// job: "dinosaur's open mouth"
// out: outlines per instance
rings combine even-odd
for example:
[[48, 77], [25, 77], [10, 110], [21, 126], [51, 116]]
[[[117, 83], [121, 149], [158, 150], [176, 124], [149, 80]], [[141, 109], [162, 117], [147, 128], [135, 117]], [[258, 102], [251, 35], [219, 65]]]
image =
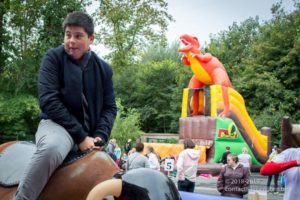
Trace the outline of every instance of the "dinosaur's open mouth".
[[179, 52], [185, 52], [190, 50], [191, 46], [192, 46], [190, 42], [189, 42], [183, 38], [180, 38], [180, 39], [182, 43], [183, 44], [185, 45], [181, 45], [180, 49], [179, 47]]
[[185, 40], [186, 39], [181, 39], [181, 42], [187, 46], [191, 44], [191, 43]]

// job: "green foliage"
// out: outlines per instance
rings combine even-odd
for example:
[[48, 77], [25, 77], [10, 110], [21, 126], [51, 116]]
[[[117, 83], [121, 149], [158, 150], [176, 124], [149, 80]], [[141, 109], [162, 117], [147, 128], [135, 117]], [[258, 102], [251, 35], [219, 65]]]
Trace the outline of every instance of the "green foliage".
[[99, 16], [99, 23], [100, 29], [98, 37], [102, 43], [113, 51], [110, 56], [114, 70], [121, 71], [125, 70], [128, 66], [134, 62], [135, 57], [137, 57], [144, 48], [145, 45], [153, 43], [166, 44], [165, 32], [167, 28], [168, 22], [173, 20], [171, 16], [167, 12], [167, 3], [163, 0], [147, 0], [143, 1], [131, 0], [124, 1], [114, 0], [103, 0], [101, 4]]
[[25, 93], [32, 95], [37, 96], [37, 73], [39, 65], [38, 62], [35, 57], [34, 53], [29, 50], [26, 54], [29, 55], [24, 57], [24, 59], [19, 59], [17, 58], [12, 61], [14, 62], [8, 62], [5, 67], [0, 80], [2, 92], [8, 93], [12, 94]]
[[[163, 61], [147, 63], [141, 65], [142, 70], [140, 70], [139, 75], [138, 84], [139, 86], [136, 92], [135, 98], [139, 100], [135, 102], [135, 106], [141, 114], [142, 127], [144, 131], [149, 132], [171, 132], [171, 121], [175, 115], [177, 123], [180, 116], [180, 110], [173, 110], [172, 106], [181, 104], [181, 97], [182, 91], [178, 93], [177, 86], [178, 88], [177, 81], [181, 78], [179, 72], [182, 68], [176, 63], [170, 60], [163, 60]], [[174, 98], [174, 92], [176, 92], [175, 96], [177, 96], [180, 98]]]
[[11, 135], [22, 134], [20, 135], [29, 134], [34, 134], [36, 130], [40, 111], [36, 98], [30, 95], [7, 96], [1, 95], [0, 98], [0, 133], [5, 134]]
[[130, 137], [134, 142], [137, 138], [139, 138], [142, 133], [140, 129], [140, 116], [136, 109], [131, 109], [125, 110], [121, 103], [121, 99], [117, 99], [117, 105], [118, 111], [116, 119], [112, 130], [111, 137], [116, 139], [120, 147], [122, 147], [127, 141]]
[[[0, 53], [3, 52], [0, 57], [2, 56], [4, 61], [0, 68], [1, 76], [0, 75], [1, 90], [7, 93], [25, 93], [33, 95], [36, 95], [36, 82], [39, 65], [42, 57], [46, 50], [62, 43], [63, 37], [62, 23], [65, 16], [70, 12], [77, 10], [83, 10], [85, 4], [87, 0], [83, 1], [75, 0], [63, 2], [59, 0], [48, 1], [44, 0], [38, 1], [10, 1], [5, 7], [1, 6], [2, 15], [0, 14], [3, 18], [0, 22], [5, 22], [0, 27], [0, 37], [1, 49]], [[56, 8], [60, 7], [60, 11], [57, 12]]]
[[150, 45], [142, 52], [140, 62], [143, 63], [156, 62], [166, 60], [171, 60], [177, 63], [182, 63], [181, 60], [181, 56], [178, 50], [180, 46], [180, 42], [179, 41], [175, 41], [177, 42], [174, 42], [169, 46], [166, 47], [159, 44]]
[[140, 64], [131, 66], [121, 74], [115, 75], [114, 83], [116, 90], [116, 95], [121, 98], [126, 108], [136, 108], [141, 115], [141, 126], [144, 132], [178, 132], [178, 120], [180, 116], [181, 108], [181, 101], [183, 88], [187, 86], [189, 80], [192, 74], [190, 69], [182, 65], [178, 51], [179, 43], [175, 43], [169, 47], [163, 47], [159, 45], [150, 46], [145, 50], [141, 56]]
[[178, 139], [172, 138], [168, 138], [164, 140], [164, 143], [177, 144], [178, 144], [179, 140], [178, 142]]
[[61, 25], [65, 16], [70, 12], [77, 10], [84, 10], [84, 6], [91, 0], [74, 0], [66, 1], [56, 0], [48, 1], [44, 0], [38, 1], [31, 1], [27, 0], [21, 1], [7, 1], [5, 0], [0, 2], [0, 95], [0, 132], [6, 134], [31, 134], [35, 132], [38, 121], [38, 117], [39, 109], [36, 100], [33, 96], [37, 96], [37, 87], [36, 83], [37, 79], [39, 64], [43, 55], [47, 49], [54, 47], [62, 43], [63, 39], [63, 31]]
[[121, 73], [115, 73], [113, 77], [114, 87], [115, 89], [116, 97], [122, 99], [122, 103], [124, 104], [125, 108], [129, 107], [133, 108], [135, 106], [131, 105], [136, 101], [140, 100], [135, 97], [137, 93], [138, 92], [136, 92], [139, 86], [137, 82], [138, 80], [138, 72], [141, 68], [138, 66], [134, 65], [132, 66], [128, 66], [126, 70]]
[[23, 57], [27, 50], [28, 50], [36, 43], [38, 36], [36, 33], [39, 20], [40, 16], [39, 9], [43, 4], [43, 1], [30, 1], [26, 0], [24, 1], [10, 1], [9, 9], [5, 16], [5, 27], [10, 35], [10, 39], [11, 40], [7, 41], [10, 45], [8, 50], [11, 54], [11, 58]]
[[[69, 1], [54, 0], [50, 1], [45, 1], [43, 5], [40, 9], [42, 23], [41, 24], [38, 32], [39, 36], [39, 40], [38, 47], [40, 50], [39, 52], [43, 54], [47, 49], [56, 47], [62, 43], [63, 39], [63, 33], [62, 24], [64, 19], [68, 13], [75, 11], [84, 11], [85, 6], [91, 3], [91, 0], [73, 0]], [[58, 13], [57, 8], [60, 8]]]
[[276, 111], [269, 109], [271, 108], [267, 108], [256, 114], [251, 115], [252, 119], [253, 119], [256, 126], [259, 129], [263, 127], [270, 127], [271, 129], [271, 139], [274, 144], [280, 144], [281, 136], [281, 127], [280, 127], [283, 116], [287, 115], [286, 114], [286, 112], [282, 110], [278, 110], [275, 112]]
[[0, 4], [0, 73], [2, 72], [5, 65], [5, 62], [8, 57], [8, 53], [6, 52], [5, 51], [6, 41], [8, 40], [7, 31], [4, 26], [5, 26], [4, 21], [4, 17], [7, 12], [8, 8], [9, 10], [9, 5], [10, 1], [8, 0], [2, 0]]
[[211, 38], [211, 44], [204, 50], [211, 53], [219, 59], [224, 64], [231, 79], [234, 81], [235, 77], [240, 76], [240, 71], [243, 66], [242, 60], [250, 56], [250, 51], [252, 43], [256, 40], [259, 35], [260, 30], [260, 26], [258, 17], [254, 19], [250, 18], [246, 20], [239, 25], [236, 23], [232, 23], [234, 24], [228, 28], [230, 29], [221, 32]]

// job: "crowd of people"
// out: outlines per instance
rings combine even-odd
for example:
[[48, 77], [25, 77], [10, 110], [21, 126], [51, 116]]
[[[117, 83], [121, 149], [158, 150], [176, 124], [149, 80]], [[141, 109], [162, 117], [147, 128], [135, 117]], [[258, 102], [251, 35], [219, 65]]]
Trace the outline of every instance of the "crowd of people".
[[[247, 148], [242, 148], [241, 152], [238, 156], [230, 152], [230, 147], [227, 147], [220, 161], [223, 165], [216, 186], [221, 195], [222, 196], [226, 196], [242, 198], [247, 192], [248, 194], [250, 170], [252, 162], [251, 161], [251, 157], [248, 153]], [[133, 145], [130, 138], [124, 146], [124, 151], [122, 155], [121, 150], [115, 139], [111, 139], [106, 147], [106, 151], [119, 166], [121, 170], [128, 171], [140, 168], [148, 168], [160, 171], [162, 162], [152, 146], [147, 146], [144, 152], [144, 144], [139, 141]], [[177, 158], [173, 157], [176, 163], [177, 179], [177, 186], [179, 191], [194, 192], [196, 181], [198, 166], [198, 161], [200, 157], [200, 150], [196, 150], [194, 142], [190, 139], [185, 139], [183, 142], [183, 151], [181, 151]]]
[[117, 139], [112, 138], [109, 142], [106, 147], [105, 150], [111, 157], [116, 163], [119, 167], [121, 169], [126, 171], [139, 168], [148, 168], [156, 170], [160, 170], [160, 159], [159, 157], [154, 150], [155, 149], [151, 146], [147, 146], [146, 149], [146, 153], [147, 154], [143, 155], [144, 149], [144, 145], [143, 143], [138, 141], [135, 145], [134, 147], [133, 147], [131, 139], [128, 139], [127, 143], [124, 146], [124, 151], [122, 155], [121, 149], [118, 144], [116, 140]]
[[[127, 171], [140, 168], [148, 168], [160, 171], [161, 169], [161, 163], [164, 163], [151, 145], [146, 147], [145, 155], [143, 154], [144, 150], [144, 143], [137, 141], [134, 147], [130, 138], [124, 146], [124, 151], [122, 155], [121, 150], [116, 140], [117, 139], [112, 138], [106, 146], [105, 150], [122, 170]], [[183, 191], [194, 192], [194, 189], [196, 180], [198, 161], [200, 157], [200, 150], [194, 150], [195, 145], [191, 139], [186, 139], [183, 143], [184, 150], [179, 154], [176, 164], [178, 179], [178, 188]], [[175, 160], [175, 156], [171, 158]]]
[[[282, 171], [284, 175], [286, 186], [284, 196], [284, 200], [299, 199], [300, 193], [298, 189], [300, 185], [300, 167], [296, 167], [300, 165], [300, 152], [298, 148], [290, 148], [284, 151], [277, 147], [274, 147], [272, 152], [269, 157], [268, 161], [262, 166], [260, 173], [263, 175], [268, 176], [267, 186], [267, 190], [276, 193], [278, 192], [278, 180]], [[216, 187], [222, 197], [243, 198], [248, 193], [250, 184], [251, 168], [252, 165], [251, 158], [246, 147], [241, 149], [241, 153], [237, 155], [231, 152], [230, 147], [226, 147], [221, 160], [222, 168], [218, 177]], [[190, 139], [185, 139], [183, 142], [183, 149], [175, 160], [177, 173], [177, 187], [179, 191], [194, 192], [196, 183], [198, 162], [201, 152], [195, 149], [195, 143]], [[159, 157], [155, 152], [153, 147], [147, 146], [144, 155], [144, 144], [140, 141], [135, 144], [134, 148], [128, 149], [123, 153], [126, 155], [124, 171], [128, 171], [140, 168], [148, 168], [154, 170], [160, 170], [160, 164]], [[114, 139], [106, 148], [110, 150], [110, 144], [117, 146]], [[271, 181], [274, 176], [274, 190], [271, 189]], [[127, 147], [131, 145], [127, 144], [124, 146]]]

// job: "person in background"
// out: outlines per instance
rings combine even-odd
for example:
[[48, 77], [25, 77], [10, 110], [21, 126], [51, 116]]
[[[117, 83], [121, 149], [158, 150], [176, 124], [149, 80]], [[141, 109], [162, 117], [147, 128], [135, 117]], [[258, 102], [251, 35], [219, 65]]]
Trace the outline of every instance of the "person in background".
[[142, 155], [142, 153], [144, 149], [144, 144], [142, 143], [137, 143], [135, 147], [136, 152], [131, 153], [128, 157], [126, 164], [126, 170], [128, 171], [133, 169], [142, 168], [150, 168], [150, 165], [148, 160], [146, 156]]
[[37, 199], [53, 173], [62, 163], [70, 151], [88, 151], [98, 147], [95, 145], [99, 143], [105, 144], [109, 139], [116, 115], [117, 111], [113, 87], [112, 76], [113, 75], [111, 67], [103, 60], [96, 55], [89, 47], [95, 40], [93, 19], [87, 14], [83, 12], [72, 12], [66, 16], [62, 25], [64, 33], [64, 44], [47, 51], [41, 63], [37, 82], [38, 88], [39, 105], [41, 110], [40, 118], [41, 118], [36, 134], [36, 150], [27, 166], [19, 184], [14, 200], [35, 200]]
[[275, 152], [277, 149], [278, 148], [277, 145], [274, 145], [272, 149], [272, 152], [271, 153]]
[[198, 166], [198, 162], [200, 155], [200, 150], [196, 150], [194, 149], [195, 145], [191, 139], [185, 139], [183, 143], [184, 149], [179, 155], [176, 165], [177, 169], [178, 189], [178, 190], [183, 191], [190, 192], [194, 192], [195, 185]]
[[224, 166], [221, 171], [219, 177], [217, 181], [217, 188], [218, 190], [221, 194], [221, 196], [225, 196], [232, 197], [243, 198], [243, 194], [244, 195], [248, 193], [249, 183], [249, 170], [248, 168], [244, 168], [242, 164], [238, 163], [238, 157], [234, 154], [228, 154], [227, 159], [227, 165]]
[[230, 151], [230, 147], [228, 146], [227, 145], [226, 150], [223, 154], [221, 160], [221, 164], [222, 162], [224, 166], [225, 165], [227, 164], [227, 155], [231, 153]]
[[136, 152], [136, 148], [135, 147], [133, 148], [128, 152], [128, 156], [129, 156], [134, 153]]
[[116, 158], [116, 163], [118, 166], [120, 161], [121, 155], [121, 149], [117, 143], [115, 143], [114, 154]]
[[127, 155], [129, 152], [132, 148], [132, 146], [131, 139], [128, 139], [128, 140], [124, 147], [124, 151]]
[[114, 138], [110, 140], [105, 150], [106, 150], [106, 151], [111, 157], [114, 161], [116, 161], [116, 157], [114, 153], [115, 145], [116, 145], [116, 141]]
[[157, 154], [155, 152], [153, 147], [151, 146], [147, 146], [147, 155], [149, 162], [149, 164], [151, 169], [160, 170], [160, 166]]
[[251, 157], [248, 153], [248, 149], [245, 147], [242, 148], [242, 153], [238, 155], [239, 164], [240, 162], [244, 167], [249, 169], [249, 173], [251, 171], [252, 159]]
[[289, 148], [276, 155], [271, 161], [266, 163], [261, 167], [260, 174], [266, 176], [277, 174], [281, 172], [285, 173], [284, 174], [285, 180], [285, 187], [284, 200], [294, 200], [299, 199], [300, 195], [300, 161], [300, 148]]
[[126, 152], [124, 152], [120, 160], [119, 164], [119, 168], [123, 170], [126, 170], [126, 163], [128, 158], [128, 154], [127, 156]]
[[284, 190], [285, 186], [285, 180], [284, 173], [281, 173], [281, 190]]
[[[276, 174], [272, 175], [270, 175], [268, 176], [267, 187], [267, 191], [270, 191], [270, 187], [273, 176], [274, 176], [274, 193], [277, 194], [278, 184], [279, 173]], [[276, 149], [270, 154], [268, 159], [267, 162], [272, 162], [273, 159], [275, 159], [275, 157], [279, 154], [280, 150], [280, 149], [275, 146], [274, 148]]]

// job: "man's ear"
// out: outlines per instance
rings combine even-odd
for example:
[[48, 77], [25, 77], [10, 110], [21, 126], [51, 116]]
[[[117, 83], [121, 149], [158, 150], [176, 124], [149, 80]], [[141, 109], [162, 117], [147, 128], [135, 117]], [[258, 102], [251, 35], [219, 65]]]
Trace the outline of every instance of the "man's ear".
[[95, 37], [95, 36], [93, 33], [90, 37], [89, 35], [89, 39], [91, 45], [94, 41]]

